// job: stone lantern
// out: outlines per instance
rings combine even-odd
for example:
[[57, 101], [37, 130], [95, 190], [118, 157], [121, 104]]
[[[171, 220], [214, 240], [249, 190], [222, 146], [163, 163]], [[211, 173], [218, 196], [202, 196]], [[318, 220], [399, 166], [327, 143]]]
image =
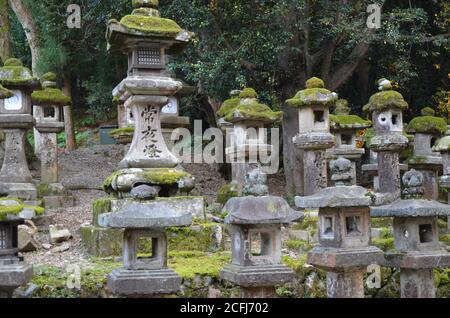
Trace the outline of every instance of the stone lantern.
[[[448, 135], [438, 140], [432, 150], [438, 152], [440, 152], [442, 160], [443, 170], [443, 175], [439, 178], [438, 182], [440, 187], [447, 190], [447, 201], [450, 205], [450, 135]], [[447, 232], [450, 233], [450, 218], [448, 218], [447, 225], [448, 228]]]
[[422, 111], [422, 115], [413, 119], [406, 128], [408, 133], [414, 134], [414, 151], [413, 156], [408, 163], [409, 167], [421, 172], [424, 178], [424, 197], [433, 200], [437, 200], [439, 196], [438, 181], [438, 175], [439, 171], [442, 171], [442, 159], [439, 153], [434, 151], [432, 149], [436, 142], [447, 130], [447, 124], [445, 118], [434, 117], [435, 113], [433, 109], [429, 108], [424, 108]]
[[324, 88], [324, 83], [321, 79], [315, 78], [311, 78], [306, 83], [306, 89], [298, 92], [293, 98], [286, 101], [289, 106], [298, 108], [299, 124], [299, 134], [293, 138], [293, 141], [300, 151], [299, 156], [299, 162], [303, 167], [303, 174], [300, 179], [303, 180], [303, 193], [300, 195], [311, 195], [323, 188], [327, 187], [327, 168], [325, 150], [333, 147], [334, 143], [334, 137], [330, 132], [330, 123], [329, 108], [335, 105], [338, 95]]
[[5, 99], [0, 99], [0, 127], [4, 132], [6, 137], [5, 146], [5, 155], [2, 168], [0, 172], [0, 192], [9, 196], [21, 198], [27, 200], [32, 200], [36, 199], [37, 195], [36, 187], [32, 184], [32, 177], [29, 170], [25, 154], [25, 137], [27, 130], [33, 127], [35, 122], [31, 112], [31, 92], [39, 83], [28, 68], [24, 67], [20, 60], [12, 58], [5, 61], [4, 66], [0, 68], [0, 83], [14, 95]]
[[230, 143], [227, 144], [226, 155], [231, 164], [232, 182], [236, 189], [239, 195], [243, 193], [244, 179], [248, 172], [256, 168], [262, 168], [264, 173], [268, 173], [263, 166], [269, 162], [264, 163], [260, 155], [264, 154], [268, 156], [272, 155], [272, 146], [266, 143], [266, 136], [265, 129], [282, 119], [283, 113], [272, 111], [270, 107], [258, 101], [258, 95], [254, 89], [249, 88], [245, 88], [236, 97], [226, 100], [218, 111], [218, 115], [226, 122], [232, 124], [232, 129], [227, 131], [227, 137]]
[[63, 203], [57, 204], [57, 201], [63, 201], [63, 186], [59, 183], [57, 141], [57, 133], [63, 131], [65, 126], [62, 117], [62, 107], [71, 104], [71, 100], [68, 96], [64, 95], [60, 89], [56, 87], [56, 74], [52, 73], [45, 73], [42, 78], [42, 89], [34, 91], [31, 96], [33, 104], [36, 109], [36, 128], [40, 135], [41, 149], [40, 153], [41, 167], [41, 182], [52, 190], [53, 194], [60, 193], [62, 199], [54, 201], [57, 197], [56, 195], [51, 198], [43, 198], [46, 206], [60, 207]]
[[[132, 111], [135, 128], [132, 142], [129, 151], [119, 165], [120, 170], [115, 172], [104, 181], [104, 190], [117, 198], [111, 201], [111, 212], [100, 215], [97, 220], [100, 226], [116, 229], [125, 229], [123, 250], [124, 254], [124, 268], [113, 271], [108, 278], [108, 286], [112, 293], [125, 296], [153, 296], [173, 293], [179, 290], [181, 281], [177, 275], [166, 268], [167, 241], [164, 229], [168, 227], [187, 226], [191, 224], [193, 214], [202, 214], [192, 210], [192, 204], [198, 201], [190, 197], [175, 201], [177, 195], [187, 195], [194, 188], [194, 178], [181, 168], [177, 159], [169, 150], [162, 135], [160, 118], [161, 110], [182, 87], [182, 83], [170, 77], [166, 69], [166, 55], [178, 53], [190, 40], [192, 34], [180, 28], [173, 20], [161, 18], [157, 9], [158, 1], [133, 0], [134, 11], [120, 20], [112, 20], [108, 23], [107, 38], [109, 50], [120, 51], [128, 55], [128, 76], [114, 89], [113, 96], [124, 102], [125, 108]], [[142, 237], [152, 240], [150, 257], [142, 260], [137, 257], [137, 241]]]
[[332, 178], [337, 186], [324, 189], [311, 196], [301, 197], [296, 197], [296, 206], [300, 208], [319, 208], [318, 228], [320, 245], [313, 248], [308, 254], [307, 263], [327, 271], [327, 293], [329, 298], [364, 298], [364, 285], [363, 278], [368, 265], [381, 263], [384, 253], [376, 247], [371, 246], [371, 233], [370, 210], [369, 206], [373, 203], [369, 192], [362, 187], [351, 185], [352, 176], [351, 171], [351, 162], [344, 158], [340, 158], [330, 163]]
[[281, 252], [282, 248], [281, 225], [302, 219], [302, 214], [291, 209], [283, 198], [267, 195], [266, 176], [257, 168], [247, 174], [243, 197], [231, 198], [226, 204], [223, 211], [228, 213], [225, 223], [230, 225], [231, 229], [232, 260], [231, 264], [225, 266], [221, 272], [221, 278], [241, 287], [241, 298], [267, 298], [276, 296], [275, 286], [291, 281], [294, 276], [293, 271], [281, 263]]
[[393, 217], [395, 251], [387, 253], [385, 257], [385, 266], [400, 268], [401, 297], [406, 298], [435, 298], [435, 290], [433, 268], [444, 268], [450, 266], [450, 254], [442, 248], [439, 242], [439, 237], [437, 221], [439, 216], [450, 216], [450, 206], [423, 197], [424, 193], [423, 184], [424, 179], [421, 173], [415, 170], [411, 170], [402, 177], [404, 187], [403, 198], [388, 205], [370, 208], [372, 217]]
[[[24, 263], [18, 255], [19, 251], [18, 246], [18, 226], [23, 223], [23, 219], [20, 214], [24, 206], [17, 205], [17, 202], [13, 200], [2, 200], [0, 203], [0, 298], [8, 298], [12, 297], [14, 290], [19, 287], [27, 283], [31, 280], [33, 272], [32, 266]], [[0, 91], [2, 90], [0, 86]]]
[[333, 115], [330, 115], [330, 121], [331, 131], [334, 135], [336, 140], [335, 146], [327, 151], [328, 156], [333, 159], [337, 159], [339, 157], [343, 157], [351, 161], [352, 169], [351, 168], [352, 180], [352, 184], [356, 186], [357, 177], [356, 162], [361, 159], [366, 150], [357, 146], [357, 131], [367, 128], [371, 126], [371, 122], [355, 115], [350, 115], [350, 109], [346, 100], [339, 100], [336, 104], [336, 108]]
[[377, 160], [379, 185], [378, 192], [390, 194], [394, 198], [400, 197], [400, 168], [399, 155], [402, 150], [406, 148], [408, 144], [408, 140], [403, 134], [403, 116], [402, 111], [407, 109], [408, 105], [401, 94], [393, 90], [391, 82], [383, 78], [379, 82], [379, 88], [380, 92], [373, 95], [370, 99], [368, 104], [364, 107], [364, 111], [372, 113], [372, 121], [375, 132], [375, 137], [371, 139], [370, 149], [377, 153]]

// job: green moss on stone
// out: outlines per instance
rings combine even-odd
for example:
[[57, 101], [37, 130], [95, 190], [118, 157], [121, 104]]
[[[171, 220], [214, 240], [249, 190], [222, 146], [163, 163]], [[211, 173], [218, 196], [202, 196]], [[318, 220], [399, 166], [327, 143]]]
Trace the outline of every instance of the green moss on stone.
[[239, 95], [239, 98], [243, 99], [248, 98], [258, 98], [258, 95], [256, 91], [252, 88], [244, 88]]
[[235, 108], [239, 105], [240, 101], [240, 98], [230, 98], [232, 99], [225, 100], [217, 113], [220, 117], [224, 117], [228, 114], [233, 112]]
[[239, 195], [235, 185], [231, 184], [226, 184], [220, 188], [217, 195], [217, 202], [221, 204], [225, 204], [229, 201], [228, 200], [234, 197], [238, 197]]
[[21, 66], [4, 66], [0, 68], [0, 84], [7, 86], [20, 86], [33, 85], [37, 83], [37, 78], [33, 77], [31, 72], [28, 68]]
[[429, 116], [421, 116], [413, 119], [406, 128], [407, 132], [412, 133], [418, 133], [439, 134], [444, 134], [447, 130], [447, 123], [444, 118]]
[[[147, 182], [152, 185], [170, 185], [175, 184], [183, 178], [187, 178], [191, 176], [190, 174], [182, 170], [167, 168], [156, 168], [152, 169], [144, 169], [140, 172], [136, 172], [136, 177], [141, 178]], [[119, 170], [110, 175], [103, 183], [103, 187], [105, 191], [109, 191], [111, 187], [112, 182], [118, 177], [127, 171]]]
[[371, 96], [368, 104], [363, 107], [364, 112], [382, 111], [393, 108], [396, 109], [404, 110], [408, 108], [408, 103], [404, 100], [403, 96], [399, 92], [391, 90], [382, 91]]
[[25, 209], [29, 209], [34, 210], [36, 216], [40, 216], [44, 215], [45, 212], [45, 208], [38, 206], [33, 206], [25, 205], [24, 207]]
[[324, 88], [325, 86], [325, 84], [323, 80], [319, 78], [315, 77], [312, 77], [306, 81], [306, 87], [307, 89], [316, 88]]
[[48, 72], [43, 75], [42, 75], [41, 79], [44, 81], [55, 82], [57, 78], [57, 75], [54, 73], [52, 72]]
[[159, 4], [159, 0], [132, 0], [132, 6], [135, 8], [144, 7], [157, 8]]
[[93, 224], [97, 225], [98, 223], [98, 216], [102, 214], [111, 212], [111, 203], [113, 199], [114, 198], [103, 198], [101, 199], [95, 200], [92, 205], [93, 220]]
[[336, 106], [334, 112], [335, 115], [349, 115], [350, 113], [350, 109], [348, 105], [348, 101], [344, 99], [338, 99], [336, 102]]
[[174, 38], [183, 30], [175, 21], [168, 19], [153, 16], [133, 15], [127, 15], [120, 20], [120, 24], [126, 28], [132, 30], [144, 33], [148, 35], [158, 36], [163, 37], [170, 37]]
[[220, 279], [220, 272], [225, 265], [229, 263], [231, 258], [229, 252], [211, 253], [207, 253], [196, 251], [181, 251], [177, 252], [169, 252], [168, 266], [184, 279], [193, 279], [197, 276], [202, 277], [207, 276], [216, 279]]
[[450, 245], [450, 234], [444, 234], [446, 235], [441, 235], [439, 238], [440, 241], [446, 243], [448, 245]]
[[426, 107], [421, 110], [421, 115], [424, 116], [435, 116], [435, 110], [430, 107]]
[[109, 134], [112, 137], [117, 137], [121, 135], [130, 135], [134, 134], [135, 128], [133, 127], [123, 127], [125, 128], [120, 128], [112, 130]]
[[194, 227], [172, 228], [167, 229], [169, 251], [191, 251], [214, 252], [220, 249], [222, 246], [215, 246], [216, 242], [214, 236], [216, 227], [221, 225], [217, 223], [204, 223], [194, 226], [199, 228], [195, 231]]
[[276, 112], [267, 106], [256, 101], [253, 103], [242, 103], [237, 106], [233, 111], [228, 113], [224, 118], [227, 121], [232, 121], [238, 118], [240, 119], [260, 121], [278, 122], [282, 119], [283, 113], [282, 111]]
[[362, 128], [363, 127], [367, 127], [371, 126], [371, 121], [362, 119], [361, 117], [354, 115], [330, 115], [330, 123], [331, 125], [336, 127], [337, 128], [347, 128], [358, 127]]
[[16, 58], [11, 58], [7, 59], [4, 63], [4, 66], [23, 66], [23, 64], [21, 60]]
[[38, 105], [41, 104], [53, 104], [66, 106], [71, 104], [71, 100], [69, 96], [64, 95], [62, 91], [60, 89], [56, 88], [51, 88], [49, 87], [42, 90], [38, 90], [33, 92], [31, 96], [34, 103]]
[[6, 99], [12, 97], [14, 94], [9, 90], [5, 88], [0, 84], [0, 99]]
[[293, 98], [286, 101], [286, 104], [292, 107], [296, 107], [296, 108], [300, 107], [316, 105], [321, 105], [325, 106], [330, 107], [334, 105], [338, 99], [337, 95], [328, 90], [324, 88], [307, 88], [307, 89], [299, 91]]

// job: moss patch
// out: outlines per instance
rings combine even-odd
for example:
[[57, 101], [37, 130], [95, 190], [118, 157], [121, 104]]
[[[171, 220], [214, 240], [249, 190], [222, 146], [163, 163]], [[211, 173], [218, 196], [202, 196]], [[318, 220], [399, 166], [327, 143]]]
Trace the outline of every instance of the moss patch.
[[28, 85], [33, 85], [37, 82], [37, 78], [33, 77], [30, 70], [28, 68], [21, 66], [8, 66], [6, 65], [0, 68], [0, 84], [7, 86], [9, 85], [13, 86]]
[[371, 96], [368, 104], [363, 107], [364, 112], [382, 111], [393, 108], [397, 109], [404, 110], [408, 108], [408, 103], [404, 100], [403, 96], [399, 92], [391, 90], [386, 91], [382, 91]]
[[46, 73], [40, 78], [44, 81], [55, 82], [57, 78], [57, 75], [55, 73], [51, 72], [48, 72]]
[[238, 197], [239, 195], [236, 188], [233, 184], [226, 184], [219, 189], [217, 196], [217, 202], [221, 204], [225, 204], [229, 201], [228, 200], [234, 197]]
[[312, 77], [306, 81], [306, 87], [307, 89], [314, 88], [324, 88], [325, 86], [325, 84], [323, 80], [319, 78], [315, 77]]
[[111, 212], [111, 203], [113, 199], [114, 198], [102, 198], [104, 199], [99, 199], [94, 201], [92, 205], [92, 211], [93, 219], [92, 221], [94, 225], [98, 225], [98, 216], [102, 214]]
[[372, 241], [373, 245], [377, 247], [386, 252], [387, 251], [395, 250], [394, 249], [394, 238], [392, 237], [388, 237], [390, 238], [376, 238], [372, 239]]
[[138, 31], [150, 35], [164, 37], [176, 37], [182, 30], [180, 26], [176, 22], [172, 20], [153, 16], [131, 15], [127, 15], [120, 20], [120, 24], [126, 28], [130, 30]]
[[426, 107], [421, 110], [421, 115], [424, 116], [435, 116], [435, 110], [430, 107]]
[[123, 127], [125, 128], [120, 128], [112, 130], [109, 134], [112, 137], [118, 137], [122, 135], [127, 135], [134, 134], [135, 128], [133, 127]]
[[159, 4], [159, 0], [132, 0], [132, 6], [135, 8], [140, 7], [144, 7], [157, 8]]
[[248, 98], [258, 98], [258, 95], [256, 91], [252, 88], [244, 88], [240, 94], [239, 93], [239, 98], [243, 99]]
[[0, 84], [0, 99], [6, 99], [12, 97], [14, 94], [9, 90], [5, 88]]
[[329, 107], [333, 106], [338, 99], [337, 95], [328, 90], [324, 88], [309, 88], [304, 90], [299, 91], [293, 98], [286, 101], [286, 104], [292, 107], [297, 107], [295, 108], [313, 105], [321, 105]]
[[32, 97], [32, 101], [36, 104], [50, 104], [65, 105], [69, 105], [71, 104], [71, 100], [69, 96], [64, 95], [60, 89], [48, 87], [42, 90], [38, 90], [33, 92], [31, 96]]
[[354, 115], [330, 115], [330, 124], [336, 128], [351, 128], [358, 127], [356, 128], [368, 127], [371, 125], [371, 121], [362, 119], [361, 117]]
[[224, 266], [230, 262], [231, 256], [229, 252], [213, 253], [207, 253], [196, 251], [180, 251], [176, 252], [169, 252], [168, 266], [184, 279], [192, 279], [198, 276], [202, 277], [207, 276], [217, 279], [220, 277], [220, 272]]
[[444, 134], [447, 130], [447, 123], [444, 118], [429, 116], [422, 116], [414, 118], [407, 127], [407, 132], [412, 133], [419, 133], [440, 134]]
[[249, 120], [264, 121], [277, 122], [281, 120], [283, 115], [282, 111], [276, 112], [272, 111], [268, 106], [255, 101], [254, 103], [250, 103], [240, 104], [230, 112], [225, 115], [224, 119], [231, 122], [236, 119], [244, 119]]
[[11, 58], [7, 59], [4, 63], [4, 66], [23, 66], [23, 64], [21, 60], [16, 58]]
[[239, 105], [240, 101], [240, 98], [230, 98], [232, 99], [225, 100], [217, 113], [220, 117], [224, 117], [228, 114], [233, 112], [235, 108]]
[[191, 227], [185, 227], [169, 228], [167, 232], [169, 244], [169, 251], [191, 251], [214, 252], [220, 249], [220, 246], [215, 246], [215, 240], [214, 236], [216, 227], [221, 225], [214, 223], [204, 223], [199, 225], [198, 224], [199, 230], [195, 230]]

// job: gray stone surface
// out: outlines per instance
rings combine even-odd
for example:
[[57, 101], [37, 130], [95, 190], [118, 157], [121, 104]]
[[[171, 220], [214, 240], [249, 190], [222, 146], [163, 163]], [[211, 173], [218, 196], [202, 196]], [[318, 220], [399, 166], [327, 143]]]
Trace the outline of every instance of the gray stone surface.
[[123, 206], [121, 210], [118, 212], [103, 214], [99, 216], [99, 224], [104, 227], [119, 228], [134, 228], [138, 229], [147, 228], [163, 228], [175, 226], [189, 226], [192, 222], [192, 214], [180, 207], [174, 206], [168, 201], [159, 200], [157, 201], [151, 201], [143, 203], [136, 202], [132, 202]]
[[221, 278], [243, 287], [263, 287], [279, 285], [293, 280], [294, 276], [294, 272], [289, 267], [280, 264], [278, 265], [250, 266], [242, 266], [230, 264], [224, 267], [220, 274]]
[[280, 197], [268, 196], [259, 197], [249, 196], [248, 197], [232, 198], [228, 201], [222, 211], [229, 213], [225, 220], [226, 224], [278, 224], [289, 223], [302, 218], [303, 214], [292, 209], [290, 207], [284, 199]]
[[15, 264], [7, 265], [0, 265], [0, 289], [10, 289], [10, 288], [14, 289], [25, 284], [31, 280], [33, 273], [33, 267], [30, 265], [19, 263]]
[[376, 247], [372, 246], [357, 248], [341, 248], [343, 249], [318, 246], [312, 249], [308, 254], [308, 258], [307, 263], [312, 265], [329, 271], [333, 271], [339, 269], [348, 269], [354, 267], [366, 267], [371, 264], [378, 264], [383, 262], [383, 251]]
[[391, 204], [386, 206], [371, 207], [371, 215], [374, 217], [408, 217], [431, 216], [446, 216], [450, 215], [450, 206], [435, 201], [420, 199], [421, 200], [413, 199], [408, 200], [398, 200]]
[[371, 205], [372, 201], [368, 191], [364, 188], [359, 186], [343, 186], [339, 187], [334, 187], [326, 188], [311, 196], [303, 197], [295, 197], [295, 203], [297, 207], [306, 209], [307, 208], [337, 207], [344, 207], [367, 206]]
[[177, 292], [180, 290], [181, 282], [181, 278], [176, 273], [169, 269], [151, 270], [129, 270], [122, 268], [114, 270], [108, 277], [107, 288], [112, 293], [127, 296], [146, 296], [162, 294], [172, 294]]

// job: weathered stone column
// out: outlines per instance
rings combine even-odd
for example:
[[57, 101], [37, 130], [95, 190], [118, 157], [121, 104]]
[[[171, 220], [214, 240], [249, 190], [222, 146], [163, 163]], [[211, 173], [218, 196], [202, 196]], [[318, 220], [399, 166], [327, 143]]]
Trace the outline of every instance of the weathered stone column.
[[378, 172], [379, 182], [379, 193], [387, 193], [395, 197], [400, 197], [400, 168], [399, 153], [408, 146], [408, 139], [403, 134], [403, 128], [402, 111], [408, 107], [401, 94], [392, 90], [391, 82], [383, 78], [379, 82], [381, 92], [373, 95], [364, 109], [372, 113], [372, 120], [376, 135], [371, 141], [370, 148], [377, 153]]
[[285, 200], [280, 197], [269, 196], [266, 184], [267, 178], [260, 170], [256, 169], [247, 174], [242, 197], [229, 199], [222, 211], [229, 213], [224, 222], [231, 225], [232, 257], [232, 262], [221, 270], [221, 278], [239, 286], [241, 292], [240, 296], [244, 298], [263, 298], [276, 297], [275, 286], [285, 283], [293, 279], [293, 271], [281, 263], [282, 249], [281, 226], [301, 218], [302, 214], [291, 209]]
[[357, 146], [357, 132], [360, 130], [365, 129], [371, 126], [371, 122], [363, 119], [355, 115], [350, 115], [350, 109], [346, 100], [341, 99], [336, 102], [336, 108], [333, 115], [330, 115], [330, 123], [331, 131], [335, 137], [336, 142], [334, 147], [327, 150], [327, 157], [331, 159], [336, 159], [339, 157], [343, 157], [351, 161], [352, 186], [357, 184], [357, 180], [356, 162], [361, 159], [365, 152], [365, 149]]
[[[443, 175], [439, 179], [439, 186], [442, 188], [447, 189], [448, 193], [447, 194], [447, 201], [450, 205], [450, 136], [447, 132], [445, 137], [439, 139], [435, 146], [433, 147], [433, 151], [437, 151], [441, 153], [442, 162], [443, 166]], [[448, 218], [447, 225], [447, 232], [450, 233], [450, 218]]]
[[257, 93], [254, 89], [246, 88], [241, 91], [233, 91], [233, 96], [224, 102], [218, 112], [223, 127], [225, 122], [233, 125], [233, 127], [227, 131], [227, 138], [231, 144], [227, 144], [226, 153], [231, 165], [232, 184], [240, 196], [244, 186], [245, 177], [247, 173], [257, 168], [261, 168], [264, 173], [269, 173], [273, 174], [274, 172], [267, 169], [269, 163], [263, 163], [261, 159], [261, 155], [265, 155], [268, 157], [272, 155], [272, 145], [266, 143], [264, 130], [282, 119], [283, 113], [272, 111], [270, 107], [259, 102]]
[[371, 239], [370, 216], [370, 211], [369, 207], [373, 202], [369, 192], [362, 187], [350, 185], [352, 180], [351, 163], [348, 159], [340, 158], [331, 162], [330, 166], [336, 186], [324, 189], [311, 196], [301, 197], [296, 197], [296, 206], [300, 208], [319, 208], [319, 215], [318, 228], [320, 245], [313, 248], [308, 254], [307, 263], [327, 271], [327, 293], [329, 298], [364, 298], [364, 283], [363, 278], [367, 265], [378, 264], [383, 260], [383, 253], [380, 249], [370, 246]]
[[[191, 225], [193, 212], [196, 208], [186, 208], [193, 200], [186, 198], [184, 205], [170, 197], [182, 194], [187, 195], [194, 188], [194, 178], [181, 168], [177, 159], [169, 150], [162, 135], [160, 118], [161, 108], [168, 104], [170, 98], [181, 89], [182, 83], [171, 78], [166, 71], [166, 54], [176, 53], [190, 41], [192, 34], [180, 28], [175, 21], [161, 18], [157, 7], [157, 1], [133, 1], [134, 11], [120, 20], [112, 20], [108, 23], [107, 38], [110, 50], [128, 53], [129, 64], [128, 75], [114, 90], [113, 95], [120, 101], [124, 101], [125, 108], [132, 111], [135, 126], [133, 138], [129, 151], [120, 164], [121, 170], [115, 172], [104, 181], [104, 190], [116, 198], [110, 201], [111, 213], [104, 213], [98, 217], [98, 224], [111, 230], [124, 230], [123, 250], [124, 266], [113, 271], [108, 277], [108, 290], [115, 295], [130, 297], [155, 297], [159, 295], [176, 293], [180, 290], [181, 278], [174, 272], [167, 268], [167, 240], [165, 232], [166, 227], [186, 226]], [[151, 241], [151, 249], [145, 252], [151, 257], [138, 258], [138, 241], [141, 237]], [[160, 25], [170, 25], [170, 30], [162, 30]]]
[[334, 105], [337, 100], [337, 94], [330, 91], [324, 88], [324, 82], [320, 79], [314, 77], [308, 80], [306, 84], [306, 89], [298, 92], [293, 98], [286, 101], [289, 106], [298, 108], [299, 120], [299, 134], [292, 139], [296, 146], [300, 149], [299, 154], [302, 158], [298, 159], [303, 163], [303, 189], [304, 193], [300, 194], [306, 196], [314, 194], [327, 186], [327, 164], [325, 150], [331, 148], [335, 144], [334, 137], [330, 132], [329, 108]]
[[431, 150], [435, 143], [447, 130], [447, 124], [445, 118], [434, 117], [435, 113], [433, 109], [427, 107], [422, 110], [422, 116], [417, 117], [412, 120], [407, 127], [407, 133], [414, 133], [414, 151], [413, 156], [408, 163], [411, 168], [421, 172], [424, 178], [424, 193], [425, 197], [433, 200], [437, 200], [439, 196], [438, 177], [439, 171], [442, 171], [442, 159], [439, 153]]
[[450, 206], [424, 198], [423, 176], [419, 171], [411, 170], [403, 175], [403, 198], [388, 205], [377, 207], [371, 207], [371, 213], [373, 217], [394, 217], [394, 243], [395, 251], [386, 253], [384, 265], [401, 269], [400, 281], [402, 298], [434, 298], [436, 290], [434, 282], [433, 268], [444, 268], [450, 266], [450, 253], [443, 249], [439, 242], [439, 232], [437, 222], [437, 216], [448, 216], [450, 212]]
[[6, 137], [5, 146], [5, 155], [0, 175], [0, 193], [5, 194], [27, 200], [35, 199], [37, 196], [36, 188], [32, 183], [32, 177], [27, 164], [25, 153], [25, 137], [26, 131], [34, 126], [34, 120], [31, 114], [31, 101], [30, 94], [32, 89], [38, 84], [37, 79], [33, 77], [29, 69], [23, 66], [22, 62], [17, 59], [8, 59], [3, 67], [0, 68], [0, 83], [8, 89], [10, 93], [5, 96], [6, 99], [0, 99], [0, 127], [4, 132]]

